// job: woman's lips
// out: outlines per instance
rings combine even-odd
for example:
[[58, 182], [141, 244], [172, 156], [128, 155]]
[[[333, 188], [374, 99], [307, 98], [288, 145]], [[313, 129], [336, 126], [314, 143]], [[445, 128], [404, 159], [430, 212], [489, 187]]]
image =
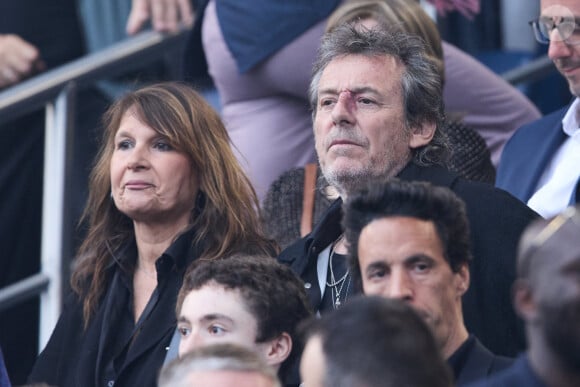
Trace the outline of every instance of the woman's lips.
[[124, 186], [125, 189], [138, 190], [146, 189], [148, 188], [153, 187], [153, 184], [147, 182], [141, 181], [128, 181]]

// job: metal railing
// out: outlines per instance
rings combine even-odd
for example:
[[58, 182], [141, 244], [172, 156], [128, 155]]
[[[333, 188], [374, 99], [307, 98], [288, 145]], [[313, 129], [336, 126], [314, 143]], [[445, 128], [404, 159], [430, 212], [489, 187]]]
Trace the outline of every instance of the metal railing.
[[72, 246], [72, 235], [63, 232], [66, 218], [67, 177], [71, 152], [71, 141], [76, 89], [92, 84], [99, 80], [115, 76], [162, 57], [169, 52], [182, 48], [187, 34], [186, 30], [176, 34], [163, 34], [152, 31], [145, 32], [102, 50], [78, 59], [18, 84], [0, 92], [0, 124], [34, 111], [46, 106], [44, 168], [42, 209], [41, 272], [0, 290], [0, 311], [41, 294], [39, 345], [41, 349], [48, 340], [60, 314], [62, 303], [62, 294], [63, 246]]

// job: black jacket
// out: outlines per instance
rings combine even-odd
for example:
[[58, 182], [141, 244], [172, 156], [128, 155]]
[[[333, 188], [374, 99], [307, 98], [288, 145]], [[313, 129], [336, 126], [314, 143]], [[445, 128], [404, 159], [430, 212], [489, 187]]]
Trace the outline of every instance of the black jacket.
[[469, 383], [485, 378], [493, 374], [512, 366], [514, 359], [501, 356], [497, 356], [491, 353], [475, 336], [471, 335], [468, 339], [451, 357], [448, 361], [454, 373], [455, 383], [457, 387], [465, 386]]
[[[466, 203], [467, 215], [470, 223], [473, 260], [470, 266], [471, 280], [470, 288], [463, 298], [463, 314], [468, 331], [478, 337], [486, 347], [496, 354], [514, 356], [524, 348], [525, 342], [522, 323], [518, 319], [512, 307], [510, 288], [515, 278], [515, 268], [517, 245], [521, 234], [527, 225], [538, 215], [511, 195], [488, 184], [467, 181], [441, 167], [420, 167], [410, 162], [397, 177], [403, 180], [414, 181], [426, 181], [438, 186], [448, 187]], [[291, 245], [280, 254], [279, 261], [288, 265], [304, 280], [312, 306], [317, 310], [321, 300], [320, 290], [318, 284], [316, 263], [318, 255], [341, 234], [342, 202], [339, 198], [330, 208], [310, 234]]]

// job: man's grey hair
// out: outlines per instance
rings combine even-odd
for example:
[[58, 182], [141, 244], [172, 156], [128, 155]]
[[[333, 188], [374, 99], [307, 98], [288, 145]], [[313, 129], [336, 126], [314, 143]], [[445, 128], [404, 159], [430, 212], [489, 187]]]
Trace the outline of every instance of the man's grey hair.
[[269, 365], [256, 353], [246, 348], [233, 344], [228, 343], [226, 344], [216, 344], [198, 348], [177, 359], [161, 370], [158, 383], [159, 387], [189, 387], [189, 375], [194, 372], [223, 371], [250, 372], [258, 373], [272, 381], [272, 387], [282, 387], [273, 367]]
[[[444, 110], [442, 96], [442, 79], [436, 65], [426, 54], [424, 42], [417, 36], [407, 34], [401, 31], [391, 30], [384, 26], [377, 27], [370, 29], [352, 24], [345, 24], [324, 35], [313, 69], [313, 73], [309, 89], [309, 96], [313, 117], [316, 117], [319, 86], [320, 80], [323, 72], [330, 62], [336, 59], [351, 55], [360, 55], [370, 57], [392, 56], [405, 66], [401, 80], [401, 86], [405, 116], [405, 125], [408, 130], [418, 127], [424, 123], [436, 123], [435, 135], [429, 144], [414, 151], [414, 162], [420, 165], [444, 164], [448, 156], [448, 146], [446, 137], [443, 131]], [[384, 74], [386, 79], [392, 74]]]

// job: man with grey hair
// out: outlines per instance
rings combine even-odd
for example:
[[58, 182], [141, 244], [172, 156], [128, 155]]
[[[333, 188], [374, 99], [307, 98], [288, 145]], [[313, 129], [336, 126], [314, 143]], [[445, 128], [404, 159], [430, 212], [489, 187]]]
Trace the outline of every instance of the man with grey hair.
[[342, 201], [361, 184], [373, 179], [397, 177], [403, 180], [427, 181], [435, 185], [448, 187], [465, 202], [472, 235], [472, 285], [463, 299], [464, 318], [468, 330], [480, 338], [485, 345], [497, 354], [513, 355], [523, 348], [523, 329], [509, 303], [510, 287], [515, 275], [515, 252], [521, 232], [536, 214], [512, 196], [491, 186], [463, 180], [445, 168], [447, 145], [442, 129], [443, 113], [440, 76], [435, 65], [426, 55], [423, 42], [418, 38], [398, 32], [345, 25], [337, 28], [324, 37], [314, 69], [310, 88], [316, 149], [324, 177], [339, 192], [340, 198], [329, 209], [310, 234], [287, 248], [279, 257], [280, 261], [291, 266], [304, 281], [314, 310], [323, 311], [340, 307], [348, 297], [359, 290], [355, 288], [346, 259], [346, 248], [340, 223]]
[[518, 277], [514, 285], [514, 305], [518, 313], [525, 321], [528, 350], [509, 368], [473, 385], [473, 387], [569, 387], [580, 386], [580, 251], [578, 240], [580, 233], [580, 206], [568, 208], [556, 216], [534, 222], [525, 232], [520, 243], [518, 258]]
[[171, 363], [161, 371], [159, 379], [159, 387], [204, 387], [208, 386], [217, 387], [282, 387], [273, 368], [267, 364], [259, 355], [249, 349], [233, 344], [215, 344], [195, 349], [179, 359]]

